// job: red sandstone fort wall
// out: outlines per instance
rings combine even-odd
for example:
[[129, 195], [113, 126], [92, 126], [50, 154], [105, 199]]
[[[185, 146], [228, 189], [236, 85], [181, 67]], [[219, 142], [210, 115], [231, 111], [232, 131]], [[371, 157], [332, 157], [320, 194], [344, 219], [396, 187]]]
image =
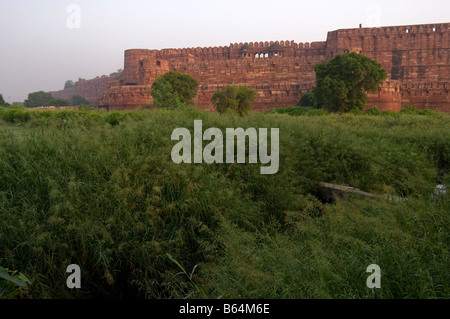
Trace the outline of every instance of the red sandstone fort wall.
[[61, 98], [67, 100], [71, 99], [74, 95], [78, 95], [86, 99], [92, 105], [98, 105], [100, 96], [106, 92], [108, 88], [108, 83], [118, 78], [120, 76], [112, 77], [99, 77], [94, 79], [88, 80], [79, 81], [75, 82], [75, 87], [57, 91], [50, 92], [54, 98]]
[[402, 104], [415, 105], [419, 108], [427, 108], [450, 112], [450, 101], [448, 91], [450, 84], [450, 43], [449, 39], [450, 23], [439, 24], [388, 27], [380, 28], [365, 28], [333, 31], [328, 34], [327, 58], [330, 58], [337, 54], [348, 52], [358, 52], [376, 60], [384, 67], [388, 74], [388, 80], [395, 80], [401, 83]]
[[103, 96], [101, 102], [113, 109], [135, 108], [143, 104], [148, 104], [153, 101], [147, 93], [156, 77], [165, 73], [170, 70], [188, 74], [196, 78], [199, 83], [199, 89], [195, 102], [205, 109], [213, 109], [211, 98], [215, 91], [229, 84], [235, 84], [246, 85], [258, 91], [255, 109], [263, 110], [280, 106], [295, 105], [300, 100], [301, 95], [311, 90], [315, 80], [314, 65], [321, 62], [325, 62], [326, 42], [304, 43], [296, 43], [289, 41], [269, 42], [231, 44], [227, 47], [180, 49], [167, 49], [159, 51], [141, 50], [126, 50], [125, 55], [124, 85], [116, 82], [116, 87], [112, 86], [107, 94]]
[[337, 30], [329, 33], [325, 42], [299, 43], [292, 41], [236, 43], [221, 47], [152, 50], [142, 49], [125, 50], [124, 71], [120, 77], [108, 83], [87, 81], [83, 84], [76, 82], [76, 94], [86, 97], [112, 109], [132, 109], [144, 104], [152, 104], [152, 99], [148, 92], [157, 77], [171, 70], [192, 75], [200, 84], [195, 102], [202, 108], [213, 109], [211, 98], [214, 92], [228, 84], [237, 84], [246, 85], [257, 90], [256, 109], [263, 110], [270, 108], [295, 105], [304, 93], [310, 91], [315, 83], [314, 65], [328, 60], [339, 54], [347, 52], [357, 52], [375, 59], [385, 68], [388, 74], [387, 80], [379, 91], [369, 94], [368, 107], [376, 106], [382, 109], [399, 110], [404, 104], [450, 112], [450, 104], [448, 91], [450, 84], [449, 23], [438, 24]]

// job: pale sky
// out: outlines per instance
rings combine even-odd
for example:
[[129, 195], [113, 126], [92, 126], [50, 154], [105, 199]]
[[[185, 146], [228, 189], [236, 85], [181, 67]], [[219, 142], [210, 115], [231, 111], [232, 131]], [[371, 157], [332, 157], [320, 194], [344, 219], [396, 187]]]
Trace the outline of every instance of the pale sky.
[[225, 0], [221, 1], [207, 0], [128, 0], [124, 1], [114, 0], [16, 0], [12, 1], [0, 0], [0, 92], [7, 102], [24, 101], [29, 93], [40, 91], [50, 91], [62, 89], [66, 80], [76, 81], [79, 77], [89, 79], [113, 72], [123, 67], [124, 50], [135, 48], [152, 49], [221, 46], [242, 42], [293, 40], [297, 42], [325, 41], [329, 31], [345, 28], [357, 28], [361, 22], [365, 27], [405, 25], [450, 22], [450, 0], [407, 1], [378, 0], [351, 0], [347, 1], [315, 0], [305, 1], [301, 0]]

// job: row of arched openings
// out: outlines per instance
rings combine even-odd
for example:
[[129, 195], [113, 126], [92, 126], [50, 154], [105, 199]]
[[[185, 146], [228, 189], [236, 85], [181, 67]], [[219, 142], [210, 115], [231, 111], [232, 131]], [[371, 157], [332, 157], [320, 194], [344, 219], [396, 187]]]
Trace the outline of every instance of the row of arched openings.
[[[256, 59], [263, 58], [268, 58], [270, 57], [269, 53], [255, 53], [254, 56]], [[243, 53], [243, 57], [253, 57], [253, 53]], [[275, 52], [274, 51], [273, 56], [276, 57], [282, 56], [282, 53], [280, 52]]]

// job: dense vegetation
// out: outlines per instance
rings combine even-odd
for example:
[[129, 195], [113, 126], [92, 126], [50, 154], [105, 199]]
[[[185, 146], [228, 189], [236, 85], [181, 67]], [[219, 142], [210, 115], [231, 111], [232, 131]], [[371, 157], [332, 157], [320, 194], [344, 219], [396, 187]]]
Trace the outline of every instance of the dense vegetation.
[[[0, 109], [0, 266], [22, 273], [30, 280], [33, 298], [90, 298], [94, 297], [147, 298], [450, 298], [449, 254], [450, 244], [450, 197], [432, 197], [436, 184], [450, 184], [450, 116], [433, 112], [419, 114], [410, 109], [400, 114], [321, 116], [308, 110], [262, 113], [251, 113], [246, 117], [193, 110], [151, 110], [131, 112], [47, 111], [31, 111], [18, 108]], [[174, 143], [170, 138], [174, 128], [185, 127], [192, 132], [195, 119], [203, 119], [203, 127], [231, 128], [244, 127], [280, 128], [280, 171], [274, 176], [260, 175], [259, 164], [174, 165], [169, 157]], [[346, 200], [323, 201], [318, 186], [319, 181], [357, 187], [363, 191], [409, 198], [404, 202], [365, 198], [352, 195]], [[66, 267], [72, 263], [80, 265], [82, 273], [82, 290], [69, 290], [66, 286]], [[382, 288], [372, 291], [366, 287], [367, 266], [374, 263], [380, 265], [382, 272]]]
[[223, 89], [218, 91], [214, 93], [212, 97], [212, 101], [215, 106], [217, 111], [222, 114], [225, 113], [234, 113], [243, 116], [247, 115], [252, 109], [257, 94], [256, 90], [251, 89], [247, 86], [243, 85], [226, 85]]
[[77, 106], [84, 105], [86, 106], [90, 104], [86, 99], [78, 95], [73, 96], [67, 100], [53, 97], [49, 92], [40, 91], [38, 92], [30, 93], [27, 100], [25, 100], [24, 105], [28, 108], [42, 107], [51, 106], [59, 107], [64, 106]]
[[90, 105], [90, 102], [84, 98], [78, 95], [73, 95], [69, 102], [70, 105], [75, 106], [86, 105]]

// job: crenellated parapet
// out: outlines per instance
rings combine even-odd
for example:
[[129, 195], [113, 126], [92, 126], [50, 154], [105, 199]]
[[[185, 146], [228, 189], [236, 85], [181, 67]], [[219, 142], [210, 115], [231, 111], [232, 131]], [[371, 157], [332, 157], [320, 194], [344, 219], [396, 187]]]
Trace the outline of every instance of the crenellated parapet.
[[[388, 78], [378, 92], [369, 94], [368, 107], [377, 106], [383, 109], [399, 110], [403, 105], [414, 105], [418, 108], [432, 108], [450, 112], [450, 104], [448, 92], [450, 80], [450, 72], [449, 23], [437, 24], [367, 28], [344, 29], [329, 32], [326, 41], [306, 43], [290, 40], [236, 43], [232, 43], [227, 46], [168, 49], [158, 50], [134, 49], [125, 51], [124, 70], [120, 77], [112, 80], [106, 85], [102, 85], [100, 103], [112, 109], [131, 109], [143, 104], [152, 104], [149, 89], [157, 77], [170, 71], [175, 71], [191, 75], [200, 83], [196, 101], [201, 108], [212, 109], [211, 95], [217, 90], [229, 84], [246, 85], [257, 90], [256, 109], [295, 105], [303, 94], [311, 90], [315, 83], [314, 65], [323, 63], [339, 54], [350, 52], [366, 55], [378, 61], [387, 72]], [[89, 92], [99, 92], [96, 89]]]

